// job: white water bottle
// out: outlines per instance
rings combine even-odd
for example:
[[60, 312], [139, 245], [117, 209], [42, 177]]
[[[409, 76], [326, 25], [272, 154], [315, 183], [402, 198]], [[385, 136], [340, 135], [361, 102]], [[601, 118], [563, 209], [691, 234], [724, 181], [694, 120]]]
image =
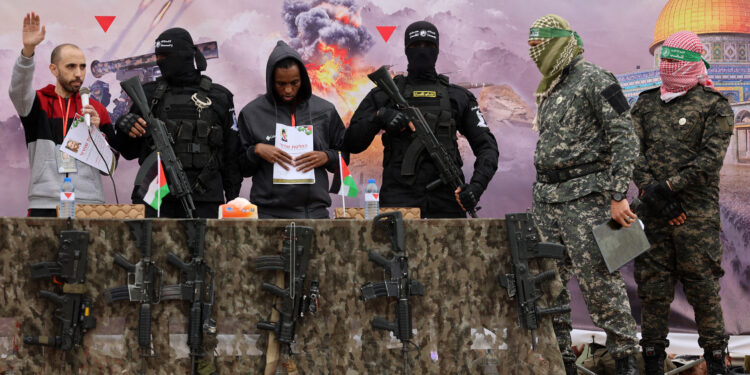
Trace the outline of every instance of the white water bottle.
[[62, 185], [60, 191], [60, 199], [59, 218], [75, 218], [75, 190], [74, 186], [70, 177], [65, 177]]
[[379, 190], [375, 179], [369, 179], [365, 191], [365, 219], [370, 220], [379, 214]]

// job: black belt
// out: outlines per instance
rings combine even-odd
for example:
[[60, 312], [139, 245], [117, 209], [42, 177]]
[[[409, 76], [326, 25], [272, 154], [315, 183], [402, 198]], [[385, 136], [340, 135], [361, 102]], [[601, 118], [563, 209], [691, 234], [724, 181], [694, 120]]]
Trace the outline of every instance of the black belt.
[[549, 171], [537, 171], [536, 181], [542, 183], [560, 183], [579, 177], [605, 170], [610, 166], [606, 163], [602, 162], [592, 162], [567, 168]]

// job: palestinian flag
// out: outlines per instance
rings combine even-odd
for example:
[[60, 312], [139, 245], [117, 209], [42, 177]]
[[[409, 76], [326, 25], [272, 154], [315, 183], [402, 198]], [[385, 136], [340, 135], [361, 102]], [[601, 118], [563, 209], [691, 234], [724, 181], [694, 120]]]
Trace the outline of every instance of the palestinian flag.
[[144, 202], [152, 207], [153, 209], [158, 210], [164, 198], [169, 192], [169, 190], [165, 176], [163, 166], [159, 156], [146, 173], [144, 177], [143, 182], [139, 188], [139, 192], [143, 197]]
[[330, 191], [340, 195], [350, 197], [356, 197], [358, 193], [358, 190], [353, 178], [350, 173], [345, 161], [340, 152], [339, 153], [339, 162], [340, 166], [339, 175], [339, 184], [338, 191]]

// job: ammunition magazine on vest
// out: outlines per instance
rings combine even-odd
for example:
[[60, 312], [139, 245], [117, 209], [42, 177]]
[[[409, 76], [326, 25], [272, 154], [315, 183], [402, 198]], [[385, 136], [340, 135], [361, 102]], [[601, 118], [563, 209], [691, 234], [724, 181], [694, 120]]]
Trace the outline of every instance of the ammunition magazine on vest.
[[542, 183], [561, 183], [576, 178], [606, 170], [610, 166], [604, 162], [593, 162], [562, 169], [547, 171], [537, 171], [536, 181]]
[[194, 93], [186, 92], [178, 94], [173, 93], [165, 80], [159, 79], [151, 104], [152, 111], [157, 117], [165, 120], [166, 131], [172, 136], [174, 152], [186, 171], [200, 171], [191, 189], [198, 194], [204, 194], [209, 183], [214, 183], [211, 176], [212, 172], [220, 169], [220, 151], [223, 145], [223, 130], [220, 124], [219, 110], [212, 106], [212, 102], [208, 95], [212, 86], [212, 80], [204, 74], [201, 78], [198, 90]]
[[[403, 76], [399, 75], [393, 78], [399, 90], [410, 105], [418, 108], [423, 114], [435, 136], [448, 153], [456, 160], [460, 167], [462, 163], [458, 149], [455, 122], [452, 118], [452, 109], [448, 92], [449, 82], [446, 76], [440, 75], [437, 82], [410, 82]], [[407, 177], [413, 177], [424, 155], [425, 145], [414, 136], [405, 153], [401, 168], [401, 175]]]

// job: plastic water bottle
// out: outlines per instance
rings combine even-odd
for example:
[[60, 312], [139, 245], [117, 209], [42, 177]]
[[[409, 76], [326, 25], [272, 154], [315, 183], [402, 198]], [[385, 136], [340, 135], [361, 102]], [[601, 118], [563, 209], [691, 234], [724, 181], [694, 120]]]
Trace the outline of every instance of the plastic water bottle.
[[62, 218], [75, 218], [75, 189], [70, 177], [65, 177], [62, 185], [60, 191], [60, 202], [59, 217]]
[[370, 220], [379, 214], [379, 189], [377, 185], [375, 179], [369, 179], [365, 191], [365, 219]]

